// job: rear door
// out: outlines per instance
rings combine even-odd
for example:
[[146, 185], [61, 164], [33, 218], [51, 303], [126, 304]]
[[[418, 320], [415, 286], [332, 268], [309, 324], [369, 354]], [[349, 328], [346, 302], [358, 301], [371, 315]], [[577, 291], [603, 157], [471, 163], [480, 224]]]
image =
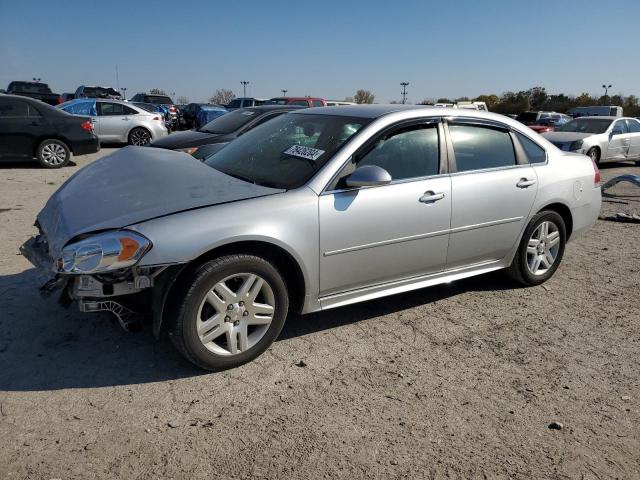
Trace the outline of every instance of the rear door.
[[448, 121], [449, 152], [450, 156], [452, 209], [451, 229], [447, 259], [447, 270], [497, 261], [505, 257], [519, 239], [531, 210], [537, 191], [537, 177], [535, 171], [522, 155], [516, 155], [516, 145], [515, 134], [506, 126], [497, 122], [485, 122], [455, 118]]
[[14, 157], [23, 156], [32, 157], [36, 148], [35, 141], [40, 131], [43, 127], [41, 118], [35, 109], [31, 110], [28, 102], [19, 99], [3, 97], [0, 96], [0, 156], [7, 157]]
[[98, 115], [97, 122], [99, 126], [98, 133], [100, 140], [106, 142], [123, 142], [127, 141], [126, 137], [131, 119], [125, 113], [123, 105], [119, 103], [103, 101], [98, 101], [96, 106]]

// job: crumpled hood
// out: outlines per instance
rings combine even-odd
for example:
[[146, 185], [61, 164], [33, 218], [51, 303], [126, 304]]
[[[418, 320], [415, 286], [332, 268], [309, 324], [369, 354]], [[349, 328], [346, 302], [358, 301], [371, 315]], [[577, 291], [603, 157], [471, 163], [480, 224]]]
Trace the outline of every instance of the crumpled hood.
[[150, 143], [148, 146], [166, 149], [175, 149], [193, 147], [205, 144], [211, 143], [222, 134], [217, 134], [202, 132], [194, 130], [171, 133], [173, 134], [158, 139]]
[[555, 132], [546, 132], [541, 134], [544, 138], [553, 143], [566, 143], [584, 139], [584, 138], [596, 135], [592, 133], [568, 132]]
[[236, 179], [212, 168], [187, 154], [145, 147], [125, 147], [115, 153], [88, 165], [69, 178], [50, 198], [42, 211], [38, 214], [37, 221], [49, 244], [49, 254], [56, 259], [67, 241], [81, 234], [95, 231], [120, 228], [154, 218], [186, 210], [284, 192], [283, 190], [264, 187]]

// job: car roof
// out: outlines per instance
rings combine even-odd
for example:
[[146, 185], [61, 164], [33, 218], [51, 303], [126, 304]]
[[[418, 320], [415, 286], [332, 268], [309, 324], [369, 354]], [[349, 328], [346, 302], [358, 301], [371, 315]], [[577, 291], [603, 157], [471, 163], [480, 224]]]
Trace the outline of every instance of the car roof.
[[324, 100], [323, 98], [319, 97], [298, 97], [289, 96], [285, 97], [274, 97], [268, 100], [271, 100], [269, 101], [280, 100]]
[[607, 116], [583, 116], [575, 118], [578, 119], [604, 119], [608, 120], [625, 119], [632, 118], [630, 117], [625, 117]]

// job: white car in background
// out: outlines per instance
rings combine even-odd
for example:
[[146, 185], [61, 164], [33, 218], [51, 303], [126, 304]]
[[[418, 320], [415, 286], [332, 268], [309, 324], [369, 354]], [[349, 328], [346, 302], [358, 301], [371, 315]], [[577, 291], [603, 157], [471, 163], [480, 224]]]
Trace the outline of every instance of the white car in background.
[[165, 120], [162, 114], [151, 112], [128, 102], [119, 100], [82, 98], [69, 101], [57, 107], [71, 114], [90, 116], [94, 127], [94, 131], [102, 143], [127, 143], [132, 145], [143, 146], [155, 140], [168, 135], [168, 131], [165, 125]]
[[640, 165], [640, 123], [638, 119], [626, 117], [598, 116], [594, 117], [580, 117], [556, 128], [554, 132], [541, 133], [541, 135], [561, 150], [586, 154], [597, 164], [604, 162], [627, 161], [634, 161]]

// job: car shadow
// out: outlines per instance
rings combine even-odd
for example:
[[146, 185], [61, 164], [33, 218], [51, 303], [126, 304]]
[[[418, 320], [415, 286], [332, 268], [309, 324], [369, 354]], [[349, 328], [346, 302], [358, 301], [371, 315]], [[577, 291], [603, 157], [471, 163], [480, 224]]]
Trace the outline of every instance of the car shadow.
[[[138, 333], [126, 333], [111, 314], [82, 314], [73, 307], [67, 308], [57, 304], [56, 298], [43, 297], [37, 287], [37, 276], [34, 268], [20, 273], [0, 276], [0, 365], [0, 391], [44, 391], [71, 388], [87, 388], [146, 383], [192, 377], [207, 374], [185, 361], [167, 339], [155, 340], [149, 327]], [[513, 284], [500, 275], [490, 274], [484, 276], [383, 298], [350, 306], [304, 316], [296, 315], [291, 316], [277, 341], [287, 341], [297, 337], [354, 323], [451, 297], [467, 291], [504, 289], [513, 288]]]

